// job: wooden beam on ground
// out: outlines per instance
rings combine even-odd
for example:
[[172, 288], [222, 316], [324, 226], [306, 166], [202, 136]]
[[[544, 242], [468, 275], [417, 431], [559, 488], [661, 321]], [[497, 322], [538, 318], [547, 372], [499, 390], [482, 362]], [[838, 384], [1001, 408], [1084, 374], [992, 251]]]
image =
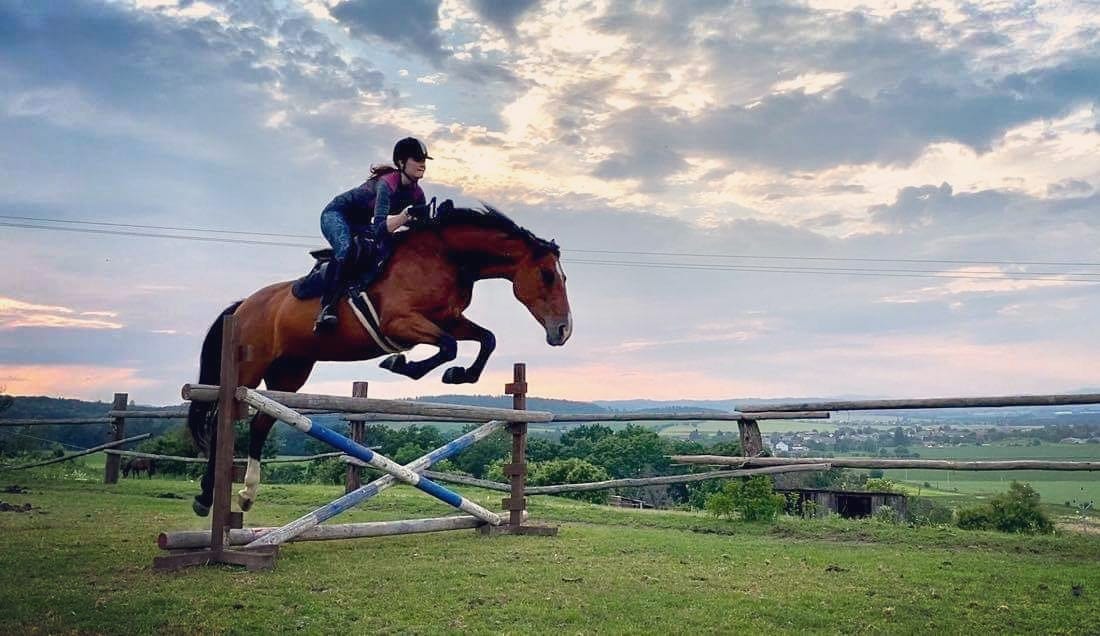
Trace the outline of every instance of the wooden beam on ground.
[[[472, 516], [453, 516], [447, 517], [392, 521], [321, 525], [317, 525], [294, 537], [289, 541], [319, 541], [425, 533], [476, 528], [486, 523]], [[169, 550], [202, 548], [210, 545], [210, 530], [190, 531], [162, 532], [156, 542], [161, 549]], [[271, 532], [277, 528], [260, 527], [255, 528], [231, 529], [229, 533], [229, 545], [245, 545]]]
[[81, 451], [44, 461], [10, 467], [0, 468], [0, 472], [5, 471], [9, 471], [20, 470], [63, 462], [87, 455], [102, 451], [106, 449], [145, 439], [151, 436], [150, 432], [127, 438], [110, 442]]
[[835, 468], [916, 468], [946, 470], [973, 471], [1047, 470], [1054, 471], [1100, 471], [1100, 461], [1092, 462], [1032, 460], [970, 461], [952, 460], [906, 459], [859, 458], [849, 457], [821, 458], [796, 458], [750, 457], [707, 455], [675, 455], [670, 457], [671, 461], [681, 464], [727, 465], [739, 467], [784, 466], [828, 463]]
[[779, 412], [802, 411], [845, 411], [868, 410], [925, 409], [958, 408], [1008, 407], [1091, 405], [1100, 404], [1100, 394], [1067, 394], [976, 397], [920, 398], [886, 399], [839, 401], [797, 402], [778, 404], [764, 404], [757, 407], [745, 407], [739, 410], [744, 413], [751, 413], [761, 411]]
[[[743, 470], [721, 470], [702, 473], [641, 478], [631, 478], [584, 483], [526, 487], [526, 495], [548, 495], [572, 492], [604, 490], [633, 487], [643, 487], [696, 482], [717, 479], [726, 479], [766, 474], [812, 471], [824, 471], [830, 468], [829, 463], [821, 463], [793, 466], [781, 466]], [[510, 490], [507, 484], [447, 473], [424, 471], [426, 476], [438, 481], [463, 484], [498, 491], [506, 492]]]

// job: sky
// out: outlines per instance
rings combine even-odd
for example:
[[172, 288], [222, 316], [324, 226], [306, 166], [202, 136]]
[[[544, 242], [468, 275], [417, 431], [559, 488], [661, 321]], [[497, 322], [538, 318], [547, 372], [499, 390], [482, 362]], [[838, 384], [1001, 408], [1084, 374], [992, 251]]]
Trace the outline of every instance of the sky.
[[[382, 371], [376, 361], [319, 364], [304, 391], [350, 394], [352, 380], [368, 380], [375, 398], [452, 392], [500, 394], [514, 361], [526, 361], [532, 394], [571, 399], [994, 395], [1075, 391], [1100, 386], [1096, 321], [1100, 303], [1100, 11], [1095, 2], [845, 2], [429, 0], [68, 0], [0, 0], [0, 384], [8, 393], [110, 400], [115, 391], [147, 404], [178, 403], [180, 385], [196, 378], [199, 346], [208, 326], [226, 305], [272, 282], [297, 277], [310, 269], [309, 247], [320, 247], [319, 212], [334, 195], [361, 184], [372, 163], [385, 163], [397, 138], [416, 135], [431, 148], [425, 192], [469, 207], [488, 202], [561, 249], [574, 321], [572, 340], [554, 349], [503, 280], [478, 282], [468, 316], [497, 333], [498, 347], [480, 384], [456, 387], [440, 383], [442, 369], [416, 382]], [[477, 347], [462, 344], [460, 365]]]

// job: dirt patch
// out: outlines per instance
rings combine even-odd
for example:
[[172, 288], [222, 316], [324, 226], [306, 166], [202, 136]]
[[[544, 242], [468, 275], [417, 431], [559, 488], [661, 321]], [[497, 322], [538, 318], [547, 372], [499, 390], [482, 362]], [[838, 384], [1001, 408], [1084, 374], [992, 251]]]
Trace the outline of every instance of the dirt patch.
[[1082, 519], [1063, 518], [1056, 521], [1056, 528], [1058, 531], [1093, 535], [1100, 534], [1100, 519], [1091, 518]]

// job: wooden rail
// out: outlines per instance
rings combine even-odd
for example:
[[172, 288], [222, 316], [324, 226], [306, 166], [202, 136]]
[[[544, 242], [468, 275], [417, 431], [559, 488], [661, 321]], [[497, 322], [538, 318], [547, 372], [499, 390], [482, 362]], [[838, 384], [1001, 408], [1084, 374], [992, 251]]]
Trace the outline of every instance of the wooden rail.
[[[206, 464], [209, 460], [199, 457], [191, 457], [154, 454], [134, 451], [104, 450], [104, 454], [126, 457], [185, 463]], [[340, 457], [344, 454], [340, 452], [331, 452], [296, 458], [292, 457], [282, 458], [261, 458], [260, 464], [290, 463], [319, 460]], [[236, 464], [246, 464], [248, 459], [243, 457], [232, 460]]]
[[[369, 412], [402, 415], [414, 415], [430, 417], [471, 418], [480, 421], [499, 420], [509, 422], [549, 422], [554, 416], [548, 412], [431, 403], [411, 401], [348, 397], [276, 391], [254, 391], [255, 394], [291, 409], [323, 409], [340, 412]], [[210, 385], [185, 384], [182, 391], [183, 398], [195, 401], [217, 401], [219, 387]]]
[[102, 451], [106, 449], [145, 439], [152, 435], [148, 433], [113, 441], [77, 452], [48, 460], [15, 466], [0, 468], [0, 472], [5, 471], [9, 471], [20, 470], [48, 465], [72, 460], [72, 459]]
[[765, 411], [776, 412], [805, 411], [843, 411], [919, 409], [970, 408], [995, 407], [1028, 407], [1051, 406], [1088, 405], [1100, 404], [1100, 394], [1059, 394], [977, 397], [924, 398], [884, 399], [839, 401], [796, 402], [776, 404], [764, 404], [757, 407], [745, 407], [739, 410], [746, 414]]
[[1100, 462], [1028, 460], [971, 461], [945, 460], [858, 458], [854, 457], [810, 458], [744, 457], [711, 455], [674, 455], [669, 457], [674, 463], [685, 464], [724, 465], [745, 467], [807, 465], [827, 463], [836, 468], [917, 468], [943, 470], [982, 471], [1042, 470], [1059, 471], [1100, 471]]
[[[572, 492], [605, 490], [621, 488], [690, 483], [718, 479], [726, 479], [765, 474], [828, 470], [831, 466], [827, 463], [791, 466], [781, 466], [742, 470], [721, 470], [702, 473], [641, 478], [628, 478], [595, 482], [538, 486], [526, 486], [525, 495], [548, 495]], [[473, 486], [496, 491], [507, 492], [511, 489], [508, 484], [461, 475], [425, 470], [423, 474], [434, 480]], [[344, 461], [354, 462], [354, 458], [345, 455]]]

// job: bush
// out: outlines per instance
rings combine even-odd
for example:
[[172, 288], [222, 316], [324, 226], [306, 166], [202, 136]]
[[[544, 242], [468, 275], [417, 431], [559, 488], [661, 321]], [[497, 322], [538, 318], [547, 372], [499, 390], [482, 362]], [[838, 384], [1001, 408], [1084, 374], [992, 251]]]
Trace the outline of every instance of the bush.
[[347, 465], [338, 458], [329, 458], [310, 462], [305, 473], [309, 482], [313, 483], [337, 485], [346, 483], [346, 477]]
[[765, 476], [756, 476], [743, 481], [735, 480], [728, 482], [719, 493], [707, 499], [706, 508], [711, 514], [720, 517], [732, 518], [734, 512], [738, 512], [743, 521], [773, 521], [784, 508], [785, 501], [783, 496], [775, 493], [771, 480]]
[[953, 522], [954, 514], [951, 508], [933, 499], [925, 497], [913, 497], [908, 500], [908, 522], [914, 525], [923, 526], [938, 526], [949, 525]]
[[1039, 507], [1040, 496], [1029, 484], [1013, 481], [1008, 492], [996, 496], [988, 504], [962, 509], [958, 512], [957, 526], [966, 529], [996, 530], [1002, 532], [1025, 533], [1049, 533], [1053, 531], [1053, 524]]
[[864, 490], [868, 491], [898, 493], [902, 493], [903, 491], [900, 486], [890, 479], [882, 478], [870, 478], [863, 484]]
[[874, 512], [872, 516], [873, 520], [877, 522], [883, 523], [896, 524], [899, 520], [899, 515], [891, 506], [883, 505]]
[[266, 483], [297, 484], [308, 483], [308, 466], [303, 463], [288, 463], [286, 464], [269, 464], [264, 466], [262, 481]]

